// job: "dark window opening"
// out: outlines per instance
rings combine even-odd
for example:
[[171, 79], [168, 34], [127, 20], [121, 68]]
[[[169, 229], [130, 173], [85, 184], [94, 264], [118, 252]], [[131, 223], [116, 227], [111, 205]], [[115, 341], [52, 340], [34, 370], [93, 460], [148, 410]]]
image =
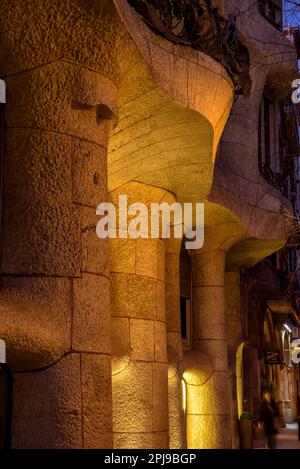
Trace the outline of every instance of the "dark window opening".
[[187, 339], [187, 311], [186, 298], [182, 297], [180, 297], [180, 305], [181, 323], [181, 335], [183, 339]]
[[274, 268], [275, 269], [277, 269], [277, 254], [276, 252], [274, 253], [267, 257], [267, 258]]
[[181, 330], [181, 335], [183, 340], [186, 346], [191, 346], [191, 335], [192, 324], [191, 311], [192, 289], [192, 276], [190, 256], [186, 250], [183, 245], [180, 256], [180, 308]]
[[280, 0], [260, 0], [258, 1], [259, 5], [259, 10], [261, 15], [271, 24], [276, 28], [281, 31], [282, 31], [282, 1]]
[[270, 102], [265, 96], [264, 99], [264, 131], [265, 139], [264, 137], [265, 148], [264, 161], [267, 168], [271, 168], [271, 164], [270, 137], [270, 123], [271, 125], [270, 117]]

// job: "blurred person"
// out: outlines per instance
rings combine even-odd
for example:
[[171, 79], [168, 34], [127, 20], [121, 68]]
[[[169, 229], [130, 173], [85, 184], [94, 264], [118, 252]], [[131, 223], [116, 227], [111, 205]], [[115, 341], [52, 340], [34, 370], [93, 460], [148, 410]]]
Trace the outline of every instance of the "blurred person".
[[272, 397], [271, 393], [268, 389], [264, 394], [264, 396], [260, 406], [259, 417], [259, 423], [263, 428], [264, 433], [266, 442], [267, 449], [275, 449], [275, 434], [277, 433], [276, 422], [276, 418], [279, 414], [278, 406], [276, 402]]

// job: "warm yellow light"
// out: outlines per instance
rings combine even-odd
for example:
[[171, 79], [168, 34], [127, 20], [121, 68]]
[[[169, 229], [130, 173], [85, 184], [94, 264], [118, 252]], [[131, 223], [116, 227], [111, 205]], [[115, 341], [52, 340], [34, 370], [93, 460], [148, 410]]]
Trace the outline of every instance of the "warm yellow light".
[[238, 348], [236, 352], [236, 380], [237, 396], [238, 412], [238, 416], [240, 417], [243, 411], [243, 401], [244, 397], [243, 388], [243, 355], [244, 343], [241, 343]]
[[186, 395], [187, 397], [186, 388], [186, 383], [184, 379], [182, 379], [181, 382], [182, 398], [182, 404], [184, 412], [185, 414], [186, 412], [186, 406], [187, 400]]

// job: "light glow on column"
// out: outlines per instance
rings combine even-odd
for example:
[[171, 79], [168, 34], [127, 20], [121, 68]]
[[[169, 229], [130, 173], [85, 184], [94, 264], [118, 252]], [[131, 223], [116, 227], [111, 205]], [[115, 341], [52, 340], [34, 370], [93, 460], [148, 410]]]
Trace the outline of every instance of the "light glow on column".
[[187, 401], [186, 383], [184, 379], [182, 379], [181, 382], [182, 400], [182, 408], [183, 406], [184, 413], [186, 413]]
[[244, 384], [243, 383], [243, 355], [244, 343], [245, 342], [241, 343], [237, 349], [236, 354], [236, 385], [237, 399], [238, 413], [238, 417], [239, 419], [243, 411], [244, 394], [243, 391]]

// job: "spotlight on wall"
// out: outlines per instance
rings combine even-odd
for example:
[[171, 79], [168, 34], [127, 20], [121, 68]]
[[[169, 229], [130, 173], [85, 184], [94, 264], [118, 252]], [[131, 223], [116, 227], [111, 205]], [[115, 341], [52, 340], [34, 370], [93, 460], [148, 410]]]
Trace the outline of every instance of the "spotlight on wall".
[[184, 379], [182, 379], [181, 382], [181, 386], [182, 400], [182, 404], [184, 412], [185, 414], [186, 412], [187, 395], [186, 388], [186, 383]]
[[284, 324], [285, 329], [290, 333], [292, 333], [292, 331], [290, 327], [286, 324]]

